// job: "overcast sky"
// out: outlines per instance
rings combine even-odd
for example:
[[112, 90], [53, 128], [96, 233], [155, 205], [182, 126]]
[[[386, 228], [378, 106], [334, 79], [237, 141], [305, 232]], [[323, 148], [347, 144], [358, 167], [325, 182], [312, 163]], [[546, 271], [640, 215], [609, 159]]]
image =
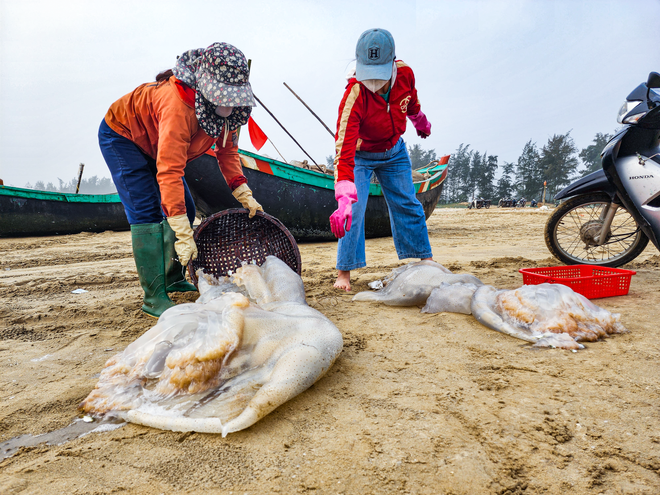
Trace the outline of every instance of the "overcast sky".
[[[85, 176], [110, 177], [98, 147], [97, 129], [110, 104], [142, 83], [152, 81], [158, 71], [172, 67], [179, 53], [219, 41], [233, 43], [252, 60], [251, 83], [256, 94], [319, 163], [334, 151], [333, 139], [283, 85], [286, 81], [333, 130], [346, 81], [345, 74], [354, 57], [356, 40], [364, 30], [375, 27], [387, 28], [394, 36], [397, 56], [413, 68], [423, 109], [432, 124], [432, 136], [423, 142], [410, 126], [404, 137], [409, 145], [418, 143], [440, 155], [453, 153], [461, 143], [499, 157], [499, 162], [516, 161], [528, 139], [542, 147], [552, 135], [570, 131], [579, 149], [588, 146], [597, 132], [611, 132], [617, 127], [616, 114], [626, 95], [653, 71], [660, 71], [660, 0], [518, 0], [322, 1], [266, 0], [262, 1], [160, 0], [0, 0], [0, 176], [7, 185], [24, 187], [27, 182], [69, 180], [75, 176], [80, 162], [86, 163]], [[262, 108], [254, 109], [252, 116], [288, 160], [306, 158]], [[267, 143], [260, 152], [276, 158], [276, 151]], [[253, 151], [245, 132], [239, 146]]]

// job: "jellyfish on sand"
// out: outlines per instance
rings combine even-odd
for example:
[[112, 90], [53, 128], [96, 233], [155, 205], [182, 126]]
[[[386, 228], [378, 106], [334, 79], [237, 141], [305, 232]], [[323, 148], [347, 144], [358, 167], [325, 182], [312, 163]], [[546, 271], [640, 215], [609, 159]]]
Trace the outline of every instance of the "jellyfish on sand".
[[342, 335], [330, 320], [306, 304], [302, 279], [277, 257], [268, 257], [261, 267], [249, 264], [239, 268], [230, 279], [216, 280], [209, 276], [199, 277], [200, 303], [181, 304], [165, 311], [155, 326], [107, 362], [96, 387], [79, 407], [86, 412], [98, 416], [114, 414], [128, 421], [162, 429], [226, 434], [249, 427], [280, 405], [306, 390], [330, 368], [342, 349]]
[[421, 311], [423, 313], [432, 313], [447, 312], [467, 314], [471, 314], [471, 299], [478, 286], [471, 283], [461, 283], [449, 284], [444, 282], [438, 287], [433, 289]]
[[501, 290], [485, 285], [471, 274], [453, 274], [441, 265], [431, 261], [421, 261], [397, 268], [382, 281], [383, 288], [373, 292], [361, 292], [354, 296], [353, 301], [375, 301], [394, 306], [425, 305], [421, 311], [425, 313], [448, 312], [471, 314], [482, 324], [492, 329], [532, 343], [537, 347], [555, 347], [575, 350], [585, 348], [579, 341], [595, 341], [613, 334], [627, 331], [620, 321], [620, 316], [597, 306], [567, 286], [556, 284], [545, 284], [525, 286], [514, 290]]
[[566, 286], [558, 284], [525, 285], [516, 290], [498, 290], [491, 286], [482, 286], [475, 291], [471, 301], [472, 314], [482, 324], [492, 329], [529, 342], [539, 347], [555, 347], [575, 350], [585, 347], [577, 341], [595, 341], [613, 334], [627, 331], [621, 323], [619, 314], [614, 314], [593, 304], [585, 297]]
[[470, 283], [479, 286], [484, 285], [478, 278], [469, 274], [454, 274], [438, 263], [427, 260], [408, 264], [395, 269], [383, 281], [383, 288], [376, 291], [366, 291], [358, 293], [353, 297], [353, 301], [367, 301], [380, 302], [392, 306], [420, 306], [425, 304], [433, 289], [439, 287], [443, 284]]

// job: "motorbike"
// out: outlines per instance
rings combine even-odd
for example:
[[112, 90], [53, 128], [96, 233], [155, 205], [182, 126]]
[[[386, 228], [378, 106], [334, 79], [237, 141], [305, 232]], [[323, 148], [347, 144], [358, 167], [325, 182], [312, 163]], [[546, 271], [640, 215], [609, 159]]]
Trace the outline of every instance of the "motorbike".
[[517, 201], [513, 199], [509, 198], [501, 198], [498, 203], [498, 207], [515, 207], [517, 203]]
[[629, 94], [619, 112], [617, 121], [624, 126], [614, 134], [601, 153], [601, 169], [573, 182], [554, 197], [561, 202], [547, 221], [545, 228], [545, 242], [551, 253], [566, 264], [589, 264], [610, 267], [621, 266], [633, 260], [643, 252], [650, 240], [656, 248], [660, 249], [660, 92], [660, 73], [651, 72], [646, 82], [641, 84]]
[[486, 208], [490, 208], [491, 204], [491, 200], [486, 200], [482, 198], [478, 199], [480, 200], [472, 200], [468, 205], [468, 209], [477, 208], [475, 209]]
[[519, 208], [524, 208], [526, 204], [526, 200], [525, 198], [521, 198], [514, 206], [521, 207]]
[[534, 199], [532, 199], [530, 205], [533, 208], [537, 207], [538, 204], [536, 200]]

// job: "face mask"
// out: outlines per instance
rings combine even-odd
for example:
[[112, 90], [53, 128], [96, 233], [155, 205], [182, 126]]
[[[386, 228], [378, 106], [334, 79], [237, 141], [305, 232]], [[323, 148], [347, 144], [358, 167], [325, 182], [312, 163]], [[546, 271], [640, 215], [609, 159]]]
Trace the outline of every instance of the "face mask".
[[217, 115], [224, 118], [229, 117], [233, 110], [233, 107], [229, 107], [217, 106], [215, 112]]
[[372, 79], [369, 79], [361, 81], [368, 89], [374, 93], [386, 85], [389, 81], [389, 80]]

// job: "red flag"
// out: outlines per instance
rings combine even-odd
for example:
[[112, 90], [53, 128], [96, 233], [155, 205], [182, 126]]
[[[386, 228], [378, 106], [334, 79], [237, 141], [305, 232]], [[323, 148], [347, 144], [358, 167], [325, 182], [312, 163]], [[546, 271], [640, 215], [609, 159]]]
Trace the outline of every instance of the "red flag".
[[248, 124], [248, 128], [251, 141], [252, 144], [257, 151], [265, 144], [268, 139], [265, 134], [253, 119], [252, 117], [249, 117]]

